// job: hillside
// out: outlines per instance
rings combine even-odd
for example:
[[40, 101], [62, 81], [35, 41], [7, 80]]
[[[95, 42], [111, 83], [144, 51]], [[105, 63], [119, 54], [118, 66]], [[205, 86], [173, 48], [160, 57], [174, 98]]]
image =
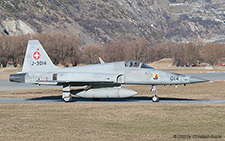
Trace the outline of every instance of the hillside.
[[167, 41], [180, 42], [184, 43], [189, 41], [194, 42], [220, 42], [225, 43], [225, 37], [224, 33], [225, 29], [225, 0], [145, 0], [147, 1], [139, 0], [74, 0], [27, 0], [0, 0], [0, 32], [4, 34], [13, 35], [17, 35], [31, 33], [36, 33], [63, 32], [70, 35], [78, 35], [81, 39], [83, 44], [87, 44], [97, 42], [107, 42], [112, 39], [117, 38], [131, 40], [139, 37], [143, 37], [151, 43], [163, 42]]

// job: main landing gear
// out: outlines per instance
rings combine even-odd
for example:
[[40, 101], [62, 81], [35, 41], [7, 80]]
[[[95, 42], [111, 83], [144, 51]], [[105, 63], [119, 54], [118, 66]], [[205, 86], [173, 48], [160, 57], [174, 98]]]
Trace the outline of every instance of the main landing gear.
[[152, 101], [155, 102], [159, 102], [159, 97], [157, 95], [156, 87], [157, 86], [153, 85], [152, 84], [151, 91], [153, 91], [154, 95], [153, 93]]
[[63, 86], [63, 92], [62, 99], [66, 102], [71, 102], [72, 101], [72, 97], [70, 91], [70, 85], [65, 85], [67, 86]]

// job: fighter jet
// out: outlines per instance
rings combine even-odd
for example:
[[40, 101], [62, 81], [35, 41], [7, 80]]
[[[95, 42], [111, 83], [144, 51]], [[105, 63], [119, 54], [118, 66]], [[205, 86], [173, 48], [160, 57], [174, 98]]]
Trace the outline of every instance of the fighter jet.
[[[42, 46], [38, 40], [29, 40], [25, 56], [22, 72], [17, 72], [17, 74], [11, 74], [9, 78], [10, 82], [28, 83], [42, 85], [52, 85], [61, 86], [63, 89], [62, 95], [62, 99], [66, 102], [72, 101], [72, 94], [85, 98], [91, 98], [94, 100], [98, 100], [101, 98], [124, 98], [131, 97], [137, 94], [137, 92], [129, 89], [121, 88], [121, 85], [150, 85], [153, 92], [152, 102], [159, 102], [159, 97], [157, 96], [156, 85], [175, 85], [184, 84], [199, 83], [208, 81], [208, 80], [191, 76], [155, 69], [141, 62], [135, 61], [126, 61], [106, 63], [101, 59], [99, 64], [62, 68], [56, 67], [52, 62]], [[82, 89], [70, 90], [75, 86], [82, 86]]]

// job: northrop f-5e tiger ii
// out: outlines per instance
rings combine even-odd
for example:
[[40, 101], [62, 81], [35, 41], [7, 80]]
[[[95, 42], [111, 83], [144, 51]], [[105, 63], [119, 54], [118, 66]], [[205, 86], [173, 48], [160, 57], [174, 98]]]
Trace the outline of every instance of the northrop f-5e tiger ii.
[[[137, 94], [137, 92], [133, 90], [121, 88], [121, 85], [150, 85], [153, 92], [152, 102], [159, 102], [159, 97], [157, 96], [156, 85], [172, 85], [196, 83], [204, 82], [208, 81], [208, 80], [191, 76], [155, 69], [141, 62], [135, 61], [126, 61], [106, 63], [101, 59], [100, 60], [101, 64], [90, 65], [62, 68], [56, 67], [52, 62], [42, 46], [38, 40], [29, 40], [25, 56], [22, 72], [17, 72], [17, 74], [11, 74], [9, 78], [11, 82], [28, 83], [36, 84], [41, 85], [54, 85], [63, 87], [62, 98], [66, 102], [70, 102], [72, 99], [71, 93], [81, 97], [86, 98], [91, 98], [95, 100], [99, 100], [101, 98], [124, 98], [131, 97]], [[82, 86], [84, 89], [74, 90], [69, 89], [74, 86]]]

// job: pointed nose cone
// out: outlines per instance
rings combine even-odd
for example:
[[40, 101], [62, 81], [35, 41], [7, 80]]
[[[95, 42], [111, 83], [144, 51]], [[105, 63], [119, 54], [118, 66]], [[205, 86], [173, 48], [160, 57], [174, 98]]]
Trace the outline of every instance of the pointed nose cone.
[[191, 76], [190, 79], [190, 83], [200, 83], [209, 81], [209, 80], [196, 77]]

